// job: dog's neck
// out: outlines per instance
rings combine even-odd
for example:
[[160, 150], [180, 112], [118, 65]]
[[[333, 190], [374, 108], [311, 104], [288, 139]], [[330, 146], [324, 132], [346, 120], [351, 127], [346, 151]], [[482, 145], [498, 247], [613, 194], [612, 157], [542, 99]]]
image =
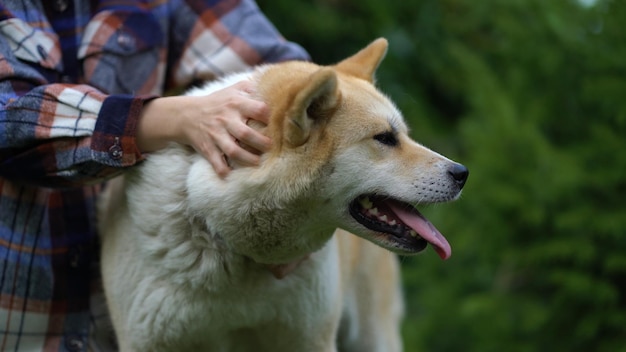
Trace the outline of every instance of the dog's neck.
[[281, 264], [265, 264], [266, 268], [271, 272], [276, 279], [283, 279], [297, 269], [300, 265], [303, 262], [309, 258], [310, 254], [308, 254], [303, 257], [299, 259], [293, 261], [289, 263]]
[[[246, 257], [249, 261], [261, 266], [268, 270], [275, 278], [279, 280], [283, 279], [292, 273], [304, 262], [308, 259], [311, 254], [309, 253], [299, 258], [289, 262], [280, 264], [265, 264], [259, 263], [255, 261], [250, 257]], [[221, 250], [226, 250], [225, 242], [222, 237], [218, 234], [213, 234], [212, 238], [213, 237], [216, 243], [220, 243], [220, 245], [223, 249]], [[209, 230], [205, 227], [204, 231], [208, 234]]]

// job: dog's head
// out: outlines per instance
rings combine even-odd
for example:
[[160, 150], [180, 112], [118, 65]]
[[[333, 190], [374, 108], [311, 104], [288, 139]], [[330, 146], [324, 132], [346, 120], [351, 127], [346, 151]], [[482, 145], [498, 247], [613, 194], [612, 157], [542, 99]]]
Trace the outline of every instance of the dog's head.
[[[260, 168], [237, 168], [224, 180], [202, 185], [200, 195], [223, 207], [207, 220], [208, 226], [214, 228], [234, 250], [263, 263], [278, 263], [291, 261], [319, 248], [329, 239], [337, 226], [397, 253], [412, 254], [423, 250], [430, 242], [442, 258], [450, 257], [449, 243], [414, 207], [420, 205], [457, 199], [469, 174], [465, 167], [446, 158], [413, 141], [401, 114], [392, 102], [374, 86], [374, 74], [387, 49], [387, 40], [378, 39], [356, 54], [333, 66], [321, 66], [304, 62], [290, 62], [265, 67], [256, 74], [260, 98], [267, 102], [272, 111], [269, 126], [256, 126], [273, 139], [273, 149], [264, 155]], [[196, 203], [202, 203], [203, 198], [198, 198]]]

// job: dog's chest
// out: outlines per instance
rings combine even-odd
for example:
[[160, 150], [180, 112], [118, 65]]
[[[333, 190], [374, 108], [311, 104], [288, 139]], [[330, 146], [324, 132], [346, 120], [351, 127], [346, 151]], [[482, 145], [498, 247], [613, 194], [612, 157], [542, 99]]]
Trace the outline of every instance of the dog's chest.
[[[304, 326], [323, 326], [336, 319], [341, 304], [339, 278], [336, 259], [333, 253], [336, 249], [333, 244], [313, 254], [299, 265], [297, 269], [281, 280], [277, 279], [263, 266], [231, 268], [230, 279], [223, 277], [220, 286], [207, 289], [182, 290], [178, 289], [169, 291], [163, 295], [164, 299], [160, 306], [163, 311], [156, 314], [157, 320], [153, 322], [158, 326], [168, 326], [162, 332], [167, 344], [180, 351], [189, 350], [205, 350], [218, 351], [225, 346], [232, 346], [234, 350], [239, 350], [238, 346], [244, 348], [252, 341], [262, 342], [268, 336], [278, 336], [295, 327], [300, 329]], [[188, 278], [192, 280], [201, 277], [188, 272]], [[218, 346], [213, 344], [219, 340]]]

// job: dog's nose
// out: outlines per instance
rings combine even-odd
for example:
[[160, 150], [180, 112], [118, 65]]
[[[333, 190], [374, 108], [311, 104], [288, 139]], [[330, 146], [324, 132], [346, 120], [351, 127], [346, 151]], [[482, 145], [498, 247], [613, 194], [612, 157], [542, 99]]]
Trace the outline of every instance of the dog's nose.
[[450, 168], [448, 172], [460, 188], [463, 188], [464, 184], [465, 184], [469, 174], [469, 170], [463, 165], [458, 163], [454, 163]]

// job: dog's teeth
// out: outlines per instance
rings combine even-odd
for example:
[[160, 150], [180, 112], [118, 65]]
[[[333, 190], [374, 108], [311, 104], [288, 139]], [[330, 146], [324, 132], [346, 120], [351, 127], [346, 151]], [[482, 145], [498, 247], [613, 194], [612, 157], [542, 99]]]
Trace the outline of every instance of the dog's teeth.
[[382, 215], [384, 216], [379, 217], [379, 220], [386, 223], [388, 220], [386, 215]]
[[411, 237], [417, 237], [418, 235], [416, 231], [413, 230], [412, 229], [409, 233]]
[[394, 226], [398, 223], [394, 220], [391, 220], [389, 223], [389, 225]]
[[373, 205], [373, 204], [370, 199], [366, 197], [367, 198], [362, 198], [360, 202], [363, 207], [363, 208], [367, 209], [371, 209]]
[[368, 211], [371, 213], [371, 214], [376, 216], [377, 214], [378, 216], [378, 210], [377, 208], [373, 208]]

